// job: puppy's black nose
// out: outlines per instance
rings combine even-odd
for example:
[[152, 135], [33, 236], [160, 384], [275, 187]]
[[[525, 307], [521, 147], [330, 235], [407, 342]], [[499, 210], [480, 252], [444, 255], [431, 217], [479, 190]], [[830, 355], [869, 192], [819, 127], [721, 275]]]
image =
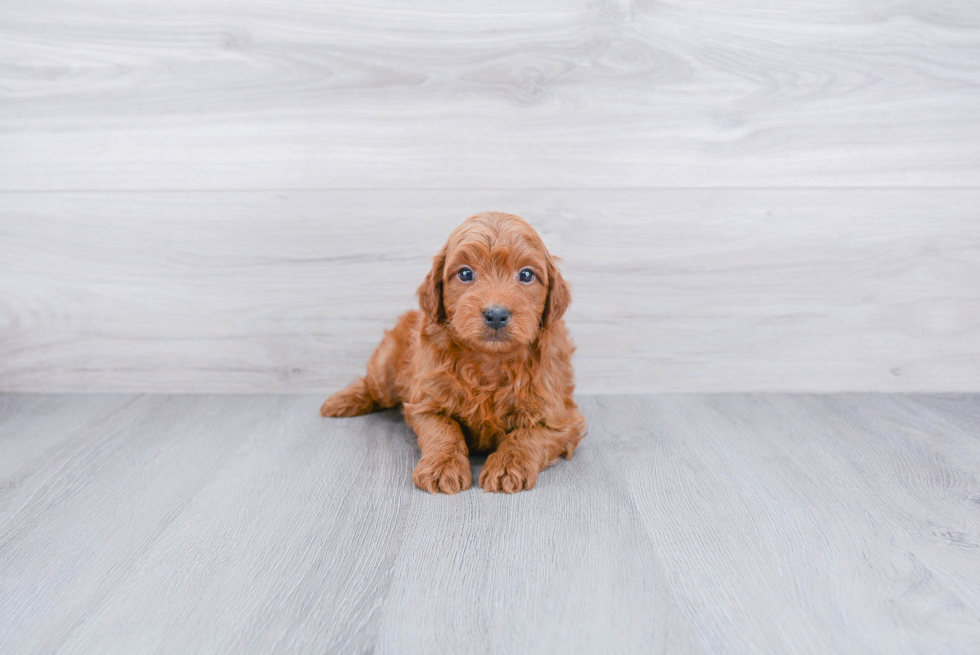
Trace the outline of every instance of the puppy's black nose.
[[496, 306], [492, 306], [484, 311], [484, 317], [487, 324], [495, 330], [499, 329], [506, 325], [510, 318], [510, 314], [508, 310], [502, 307]]

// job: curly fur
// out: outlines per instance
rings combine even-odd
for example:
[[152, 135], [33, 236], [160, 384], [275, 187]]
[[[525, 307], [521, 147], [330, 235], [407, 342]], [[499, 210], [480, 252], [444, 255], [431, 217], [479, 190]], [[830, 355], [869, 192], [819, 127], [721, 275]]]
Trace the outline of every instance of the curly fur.
[[[482, 213], [468, 219], [451, 234], [418, 291], [420, 309], [405, 313], [386, 334], [367, 364], [367, 374], [326, 400], [321, 409], [322, 416], [354, 416], [401, 405], [406, 419], [417, 435], [421, 456], [413, 477], [416, 486], [432, 493], [456, 493], [472, 486], [469, 451], [492, 451], [482, 468], [479, 483], [485, 491], [512, 493], [534, 487], [538, 473], [562, 456], [570, 459], [586, 431], [586, 422], [573, 400], [572, 344], [561, 317], [571, 301], [569, 288], [536, 231], [520, 217], [500, 213]], [[490, 305], [507, 308], [512, 316], [504, 329], [492, 330], [482, 316]], [[536, 275], [531, 283], [520, 282], [519, 271], [529, 267]], [[465, 283], [456, 274], [465, 266], [474, 272], [474, 280]]]

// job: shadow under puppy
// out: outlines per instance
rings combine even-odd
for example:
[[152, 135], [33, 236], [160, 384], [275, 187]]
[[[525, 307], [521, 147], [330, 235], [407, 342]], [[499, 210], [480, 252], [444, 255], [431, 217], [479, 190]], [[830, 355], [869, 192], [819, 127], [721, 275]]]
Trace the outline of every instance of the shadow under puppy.
[[326, 400], [321, 409], [322, 416], [355, 416], [402, 404], [406, 420], [416, 433], [422, 456], [412, 476], [417, 487], [432, 492], [453, 494], [472, 486], [469, 451], [492, 451], [482, 468], [479, 482], [485, 491], [513, 493], [534, 487], [538, 473], [562, 456], [570, 459], [586, 431], [586, 422], [572, 398], [574, 386], [571, 358], [574, 348], [561, 318], [571, 300], [569, 288], [536, 231], [520, 217], [501, 213], [481, 213], [470, 218], [453, 231], [417, 292], [421, 310], [409, 311], [387, 332], [367, 364], [367, 374]]

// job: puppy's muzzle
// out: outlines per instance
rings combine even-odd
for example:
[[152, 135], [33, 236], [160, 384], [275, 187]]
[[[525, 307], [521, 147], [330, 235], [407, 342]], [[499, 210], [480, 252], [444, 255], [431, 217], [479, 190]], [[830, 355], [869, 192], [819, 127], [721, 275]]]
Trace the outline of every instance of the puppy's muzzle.
[[507, 324], [511, 316], [509, 311], [505, 308], [498, 306], [492, 306], [485, 310], [483, 314], [486, 324], [494, 330], [499, 330]]

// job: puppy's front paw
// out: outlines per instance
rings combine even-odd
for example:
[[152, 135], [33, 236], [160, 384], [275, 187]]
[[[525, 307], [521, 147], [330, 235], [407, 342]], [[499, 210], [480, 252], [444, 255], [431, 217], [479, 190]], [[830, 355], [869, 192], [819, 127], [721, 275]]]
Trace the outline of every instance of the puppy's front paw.
[[441, 454], [434, 456], [425, 456], [421, 459], [414, 472], [413, 477], [414, 482], [417, 487], [434, 494], [440, 493], [453, 494], [469, 488], [472, 484], [472, 478], [469, 459], [464, 453], [455, 453], [453, 454]]
[[511, 450], [499, 450], [489, 456], [482, 468], [479, 479], [480, 486], [487, 492], [494, 492], [515, 493], [525, 489], [531, 489], [535, 485], [539, 468], [519, 451]]

